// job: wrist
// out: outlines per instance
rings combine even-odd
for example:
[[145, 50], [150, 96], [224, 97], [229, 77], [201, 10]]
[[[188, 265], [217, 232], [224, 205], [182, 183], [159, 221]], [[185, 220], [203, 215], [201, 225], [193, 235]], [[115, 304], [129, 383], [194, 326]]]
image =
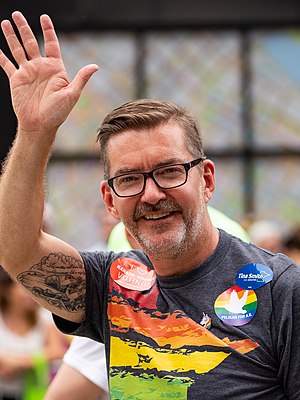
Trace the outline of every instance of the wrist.
[[23, 139], [29, 144], [40, 146], [43, 145], [50, 147], [52, 146], [55, 139], [57, 133], [57, 129], [50, 129], [48, 130], [44, 128], [43, 129], [39, 129], [35, 128], [29, 129], [28, 128], [21, 125], [18, 125], [16, 137], [17, 138], [22, 140]]

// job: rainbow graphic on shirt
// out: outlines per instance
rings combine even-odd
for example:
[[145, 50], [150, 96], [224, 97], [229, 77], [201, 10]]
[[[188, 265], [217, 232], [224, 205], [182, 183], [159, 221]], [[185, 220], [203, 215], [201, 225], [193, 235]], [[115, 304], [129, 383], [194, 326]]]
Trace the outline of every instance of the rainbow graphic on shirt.
[[157, 309], [159, 290], [156, 283], [147, 294], [125, 288], [110, 279], [110, 296], [108, 306], [108, 315], [110, 327], [110, 395], [112, 400], [138, 399], [157, 400], [169, 398], [180, 400], [187, 400], [188, 388], [198, 380], [202, 374], [206, 374], [216, 368], [235, 351], [245, 354], [260, 346], [249, 339], [232, 341], [228, 338], [220, 339], [204, 327], [190, 318], [181, 310], [175, 310], [169, 313], [164, 313]]

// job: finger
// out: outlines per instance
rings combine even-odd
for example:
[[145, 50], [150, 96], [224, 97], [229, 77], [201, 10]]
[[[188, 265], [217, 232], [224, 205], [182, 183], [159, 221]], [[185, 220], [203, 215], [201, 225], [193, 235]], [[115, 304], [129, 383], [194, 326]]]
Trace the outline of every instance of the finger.
[[16, 68], [13, 63], [9, 60], [1, 50], [0, 48], [0, 65], [8, 77], [9, 78], [11, 77], [16, 70]]
[[38, 43], [27, 21], [23, 15], [19, 12], [17, 11], [12, 14], [12, 17], [17, 27], [24, 47], [27, 55], [29, 59], [39, 57], [41, 56]]
[[96, 64], [91, 64], [84, 67], [80, 70], [79, 71], [73, 80], [70, 84], [69, 87], [73, 92], [76, 98], [78, 99], [83, 89], [88, 81], [91, 77], [99, 68]]
[[6, 20], [2, 21], [1, 26], [3, 33], [6, 39], [7, 43], [14, 58], [18, 65], [19, 65], [28, 59], [26, 59], [26, 54], [15, 33], [10, 21]]
[[45, 53], [46, 57], [61, 58], [61, 54], [59, 42], [52, 22], [49, 16], [44, 14], [40, 18], [41, 25], [43, 33], [44, 41]]

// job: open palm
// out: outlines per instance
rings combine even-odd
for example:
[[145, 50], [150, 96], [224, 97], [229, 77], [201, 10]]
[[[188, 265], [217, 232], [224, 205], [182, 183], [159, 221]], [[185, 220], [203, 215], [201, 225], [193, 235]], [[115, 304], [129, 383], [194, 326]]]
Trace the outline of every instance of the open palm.
[[21, 130], [36, 132], [51, 132], [56, 130], [64, 121], [76, 103], [84, 86], [93, 73], [99, 68], [95, 65], [89, 65], [82, 68], [70, 84], [61, 56], [59, 44], [51, 19], [46, 15], [41, 16], [41, 24], [44, 36], [45, 56], [41, 55], [37, 41], [23, 15], [15, 11], [12, 16], [21, 37], [22, 45], [19, 41], [10, 22], [6, 20], [2, 22], [1, 26], [12, 54], [18, 67], [16, 67], [1, 51], [0, 56], [0, 65], [4, 70], [9, 78], [13, 105]]

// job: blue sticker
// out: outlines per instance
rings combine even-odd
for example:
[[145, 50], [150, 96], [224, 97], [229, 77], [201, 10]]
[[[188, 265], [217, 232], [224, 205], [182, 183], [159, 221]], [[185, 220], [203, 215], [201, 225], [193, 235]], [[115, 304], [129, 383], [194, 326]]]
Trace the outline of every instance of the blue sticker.
[[250, 263], [243, 266], [239, 271], [236, 276], [236, 284], [241, 288], [245, 290], [254, 290], [259, 288], [265, 285], [271, 281], [273, 277], [273, 271], [268, 267], [266, 265], [253, 263]]

